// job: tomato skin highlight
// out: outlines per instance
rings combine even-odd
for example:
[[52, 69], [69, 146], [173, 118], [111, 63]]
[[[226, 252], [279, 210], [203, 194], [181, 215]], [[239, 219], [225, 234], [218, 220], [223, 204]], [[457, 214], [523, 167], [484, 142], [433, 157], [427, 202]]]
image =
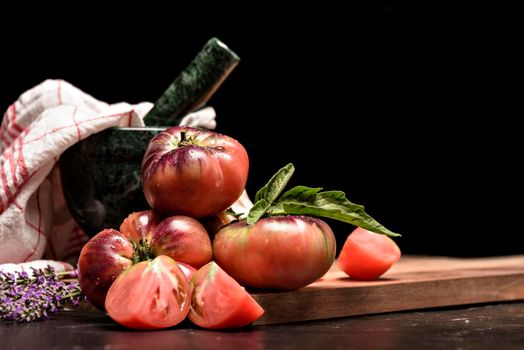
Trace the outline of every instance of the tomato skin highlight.
[[189, 311], [192, 290], [189, 282], [176, 261], [166, 256], [159, 256], [153, 260], [140, 262], [123, 272], [113, 283], [109, 289], [105, 302], [105, 307], [110, 317], [118, 323], [126, 327], [137, 329], [158, 329], [171, 327], [176, 325], [185, 319]]
[[120, 231], [130, 238], [129, 239], [137, 244], [146, 244], [150, 247], [151, 253], [155, 256], [166, 255], [176, 260], [198, 268], [211, 261], [212, 255], [212, 248], [209, 236], [203, 225], [198, 221], [192, 218], [186, 216], [178, 215], [166, 217], [161, 217], [156, 213], [150, 210], [140, 212], [132, 213], [124, 220], [120, 227]]
[[317, 218], [305, 216], [277, 216], [262, 219], [252, 225], [248, 225], [245, 220], [229, 224], [221, 229], [217, 234], [213, 242], [214, 261], [243, 286], [262, 289], [291, 290], [303, 287], [321, 278], [330, 268], [333, 264], [336, 252], [336, 242], [334, 234], [328, 224]]
[[98, 308], [103, 310], [106, 294], [114, 280], [125, 270], [132, 266], [133, 262], [134, 249], [132, 244], [125, 235], [118, 231], [111, 229], [105, 229], [96, 235], [88, 241], [81, 250], [78, 265], [78, 275], [79, 285], [91, 304]]
[[352, 278], [360, 280], [373, 280], [378, 278], [382, 275], [395, 263], [400, 259], [401, 255], [400, 249], [394, 241], [389, 237], [384, 235], [374, 233], [359, 227], [357, 227], [348, 237], [340, 253], [338, 260], [338, 267]]
[[138, 243], [142, 240], [149, 239], [153, 232], [161, 221], [161, 219], [154, 211], [150, 210], [146, 210], [139, 212], [135, 212], [128, 215], [120, 225], [120, 231], [127, 236], [129, 240]]
[[155, 256], [163, 255], [167, 255], [178, 261], [193, 266], [197, 269], [209, 262], [212, 258], [212, 248], [209, 236], [203, 225], [195, 219], [185, 216], [177, 215], [166, 218], [160, 222], [151, 235], [149, 243]]
[[214, 262], [211, 262], [198, 270], [191, 282], [193, 289], [192, 300], [189, 315], [189, 319], [196, 325], [203, 328], [212, 329], [241, 328], [250, 324], [262, 316], [264, 311], [260, 306], [245, 289]]
[[205, 130], [181, 126], [177, 126], [166, 129], [151, 140], [143, 158], [141, 176], [146, 200], [155, 211], [169, 215], [181, 214], [196, 218], [200, 218], [213, 215], [228, 208], [241, 196], [247, 181], [249, 162], [246, 150], [239, 142], [228, 136]]

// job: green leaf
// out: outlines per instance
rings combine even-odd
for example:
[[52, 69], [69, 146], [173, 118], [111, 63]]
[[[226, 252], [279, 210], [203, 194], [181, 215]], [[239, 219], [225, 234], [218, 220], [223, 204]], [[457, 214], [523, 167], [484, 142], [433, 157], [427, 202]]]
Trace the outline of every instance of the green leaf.
[[279, 200], [281, 202], [288, 200], [296, 200], [308, 202], [314, 199], [317, 193], [323, 189], [321, 188], [313, 188], [305, 186], [296, 186], [291, 189], [287, 191], [283, 194]]
[[239, 213], [235, 212], [231, 207], [226, 210], [226, 214], [233, 216], [237, 219], [239, 219], [243, 214], [244, 213]]
[[272, 205], [265, 200], [266, 199], [262, 199], [258, 201], [254, 204], [254, 205], [250, 210], [247, 217], [247, 222], [248, 224], [252, 224], [258, 221], [265, 214], [266, 214], [267, 209]]
[[365, 212], [363, 206], [350, 202], [342, 191], [329, 191], [321, 192], [316, 188], [309, 188], [302, 186], [298, 186], [287, 192], [277, 203], [265, 210], [271, 215], [307, 215], [328, 218], [352, 224], [374, 232], [391, 236], [401, 236], [391, 231], [382, 225]]
[[255, 203], [260, 200], [264, 199], [267, 203], [272, 204], [280, 194], [286, 186], [293, 174], [295, 169], [292, 163], [289, 163], [278, 171], [276, 174], [274, 174], [267, 184], [258, 191], [255, 196]]
[[277, 200], [278, 197], [289, 181], [294, 171], [294, 166], [290, 163], [278, 171], [270, 180], [267, 184], [256, 193], [254, 206], [252, 207], [247, 216], [247, 224], [255, 224], [259, 219], [267, 215], [271, 216], [284, 215], [306, 215], [333, 219], [358, 226], [374, 232], [391, 236], [401, 236], [391, 231], [382, 225], [366, 213], [363, 206], [350, 202], [342, 191], [326, 191], [322, 192], [322, 188], [314, 188], [303, 186], [297, 186], [287, 191]]

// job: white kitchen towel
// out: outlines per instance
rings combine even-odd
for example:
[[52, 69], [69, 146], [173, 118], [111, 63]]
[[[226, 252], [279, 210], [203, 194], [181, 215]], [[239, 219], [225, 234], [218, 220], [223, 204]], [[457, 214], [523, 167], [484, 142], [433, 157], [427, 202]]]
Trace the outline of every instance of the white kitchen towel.
[[71, 271], [75, 269], [71, 264], [63, 262], [51, 260], [33, 260], [33, 261], [21, 263], [12, 263], [0, 264], [0, 271], [7, 273], [12, 273], [25, 271], [29, 276], [33, 276], [33, 269], [39, 270], [40, 269], [44, 269], [49, 266], [53, 268], [56, 272]]
[[[144, 126], [143, 118], [152, 107], [152, 103], [145, 102], [134, 105], [126, 103], [109, 104], [99, 101], [63, 80], [47, 80], [22, 94], [17, 101], [10, 106], [4, 115], [0, 131], [0, 263], [20, 263], [44, 258], [76, 264], [79, 251], [88, 238], [74, 221], [68, 210], [63, 197], [57, 163], [61, 154], [70, 146], [94, 133], [110, 127], [119, 126]], [[211, 107], [187, 116], [181, 121], [183, 125], [199, 126], [211, 129], [215, 127], [215, 112]]]

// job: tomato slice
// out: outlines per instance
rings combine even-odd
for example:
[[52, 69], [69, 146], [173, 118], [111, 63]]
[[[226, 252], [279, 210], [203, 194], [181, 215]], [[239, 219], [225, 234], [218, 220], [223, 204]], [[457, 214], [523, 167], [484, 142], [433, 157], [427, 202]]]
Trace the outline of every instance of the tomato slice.
[[383, 274], [396, 262], [400, 259], [401, 251], [395, 242], [389, 237], [384, 235], [371, 232], [362, 228], [358, 227], [349, 235], [340, 253], [338, 260], [338, 264], [339, 268], [351, 277], [355, 279], [364, 280], [372, 280], [379, 277]]
[[140, 262], [123, 272], [113, 283], [109, 289], [105, 302], [105, 307], [110, 317], [118, 323], [129, 328], [142, 329], [160, 329], [174, 326], [184, 320], [189, 311], [191, 296], [191, 287], [190, 283], [176, 261], [166, 256], [160, 256], [151, 261]]
[[264, 311], [261, 307], [242, 286], [231, 277], [214, 262], [210, 262], [199, 269], [192, 279], [193, 293], [189, 317], [193, 323], [203, 328], [213, 329], [232, 328], [239, 328], [250, 324], [263, 315]]
[[177, 261], [179, 267], [186, 277], [188, 281], [191, 281], [192, 277], [193, 277], [197, 270], [198, 269], [196, 269], [190, 265]]

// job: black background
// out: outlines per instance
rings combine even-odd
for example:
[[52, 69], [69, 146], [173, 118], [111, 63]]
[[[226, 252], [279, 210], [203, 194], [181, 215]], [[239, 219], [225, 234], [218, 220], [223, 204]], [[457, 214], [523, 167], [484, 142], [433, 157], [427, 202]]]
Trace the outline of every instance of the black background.
[[[99, 99], [110, 102], [155, 100], [190, 61], [210, 37], [217, 36], [241, 56], [241, 62], [210, 102], [218, 112], [218, 130], [239, 140], [247, 148], [251, 162], [248, 190], [252, 195], [281, 166], [293, 161], [297, 170], [291, 183], [345, 191], [350, 200], [365, 205], [367, 212], [389, 228], [404, 235], [397, 240], [404, 253], [470, 256], [522, 253], [522, 232], [520, 220], [521, 163], [519, 119], [523, 116], [518, 89], [521, 84], [519, 48], [522, 43], [510, 17], [512, 9], [464, 1], [450, 3], [406, 1], [390, 2], [380, 1], [365, 9], [349, 4], [335, 6], [327, 3], [284, 9], [278, 6], [233, 6], [193, 9], [128, 7], [120, 12], [88, 8], [47, 15], [34, 10], [32, 15], [14, 16], [15, 12], [2, 11], [0, 82], [0, 109], [4, 110], [25, 90], [48, 78], [63, 78]], [[331, 222], [341, 244], [352, 226]]]

